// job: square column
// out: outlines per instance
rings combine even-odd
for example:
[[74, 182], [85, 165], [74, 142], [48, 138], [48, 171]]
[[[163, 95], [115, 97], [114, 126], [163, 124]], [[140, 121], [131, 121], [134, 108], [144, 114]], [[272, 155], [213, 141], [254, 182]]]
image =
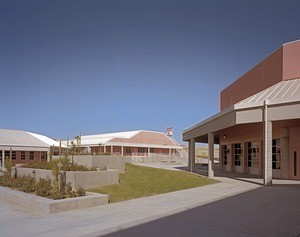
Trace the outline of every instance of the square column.
[[2, 168], [4, 171], [5, 165], [5, 151], [3, 147], [2, 154]]
[[190, 172], [195, 172], [195, 139], [191, 138], [193, 139], [189, 140], [188, 145], [188, 168]]
[[264, 162], [263, 177], [264, 185], [267, 186], [272, 185], [272, 122], [270, 121], [265, 121], [264, 124], [264, 158], [263, 156]]
[[212, 133], [208, 133], [208, 177], [214, 177], [214, 134]]

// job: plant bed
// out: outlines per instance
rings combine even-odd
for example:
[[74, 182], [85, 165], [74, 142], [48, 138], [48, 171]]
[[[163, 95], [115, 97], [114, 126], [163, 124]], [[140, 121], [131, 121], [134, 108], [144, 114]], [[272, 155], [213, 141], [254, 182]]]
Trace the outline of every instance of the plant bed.
[[104, 205], [108, 203], [108, 195], [98, 194], [90, 192], [86, 192], [86, 196], [71, 198], [56, 200], [51, 199], [42, 197], [36, 195], [15, 190], [5, 187], [0, 187], [0, 200], [7, 201], [24, 207], [44, 214], [49, 214], [78, 209], [86, 208], [95, 206]]

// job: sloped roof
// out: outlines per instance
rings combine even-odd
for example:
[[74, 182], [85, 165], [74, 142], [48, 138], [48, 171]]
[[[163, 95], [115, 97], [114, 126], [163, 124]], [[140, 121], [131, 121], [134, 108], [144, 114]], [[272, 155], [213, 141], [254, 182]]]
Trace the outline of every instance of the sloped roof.
[[[45, 143], [49, 146], [53, 146], [58, 147], [60, 146], [59, 142], [48, 137], [40, 134], [34, 134], [36, 133], [27, 132], [31, 135], [35, 137]], [[66, 146], [62, 144], [61, 143], [61, 147], [67, 148], [66, 147]]]
[[33, 133], [21, 130], [0, 129], [0, 146], [13, 146], [34, 147], [39, 147], [48, 148], [51, 146], [59, 146], [58, 142], [50, 138], [43, 135]]
[[[257, 107], [262, 107], [267, 100], [267, 104], [271, 106], [283, 106], [288, 103], [300, 103], [300, 79], [294, 79], [292, 80], [282, 81], [270, 87], [247, 98], [224, 110], [193, 126], [183, 131], [183, 140], [187, 140], [191, 137], [200, 136], [204, 135], [212, 131], [217, 131], [240, 123], [257, 122], [262, 121], [262, 110], [255, 111]], [[238, 113], [238, 111], [252, 111], [257, 115], [255, 117], [251, 117], [247, 114]], [[284, 114], [287, 120], [293, 117], [290, 113]]]
[[14, 130], [0, 129], [0, 145], [15, 146], [25, 146], [44, 147], [49, 147], [49, 145], [29, 133], [25, 131], [18, 130]]
[[296, 79], [292, 80], [282, 81], [272, 86], [245, 99], [240, 102], [236, 103], [234, 106], [235, 109], [247, 108], [252, 107], [259, 106], [263, 105], [264, 101], [268, 99], [268, 104], [277, 104], [291, 102], [300, 101], [300, 79]]
[[[83, 146], [88, 145], [92, 145], [105, 144], [109, 142], [115, 143], [122, 142], [130, 142], [130, 139], [141, 133], [145, 132], [162, 134], [164, 135], [175, 145], [179, 145], [175, 140], [175, 139], [170, 138], [165, 135], [165, 133], [153, 131], [141, 130], [138, 130], [134, 131], [121, 132], [113, 133], [100, 134], [90, 135], [85, 135], [81, 136], [81, 145]], [[64, 141], [64, 144], [66, 144], [66, 141]]]

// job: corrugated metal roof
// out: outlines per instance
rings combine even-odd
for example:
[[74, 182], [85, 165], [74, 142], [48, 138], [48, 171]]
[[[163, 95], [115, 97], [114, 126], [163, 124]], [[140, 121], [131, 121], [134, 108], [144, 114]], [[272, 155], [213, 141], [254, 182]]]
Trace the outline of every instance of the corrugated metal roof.
[[82, 140], [92, 139], [107, 138], [113, 139], [114, 138], [124, 138], [128, 139], [131, 138], [141, 132], [141, 130], [137, 130], [139, 131], [130, 131], [124, 132], [112, 133], [100, 134], [90, 135], [86, 135], [82, 136]]
[[296, 79], [292, 80], [282, 81], [256, 94], [249, 97], [242, 101], [235, 104], [234, 108], [238, 109], [239, 108], [246, 108], [255, 106], [259, 106], [263, 104], [265, 100], [268, 100], [269, 104], [277, 104], [291, 102], [300, 101], [300, 79]]
[[29, 133], [25, 131], [18, 130], [14, 130], [0, 129], [0, 145], [5, 146], [24, 146], [43, 147], [49, 147], [49, 145], [37, 138], [33, 136]]
[[[27, 132], [31, 135], [35, 137], [45, 143], [49, 146], [52, 146], [59, 147], [59, 142], [48, 137], [40, 134], [34, 134], [36, 133]], [[66, 146], [62, 144], [61, 143], [61, 147], [67, 148], [66, 147]]]

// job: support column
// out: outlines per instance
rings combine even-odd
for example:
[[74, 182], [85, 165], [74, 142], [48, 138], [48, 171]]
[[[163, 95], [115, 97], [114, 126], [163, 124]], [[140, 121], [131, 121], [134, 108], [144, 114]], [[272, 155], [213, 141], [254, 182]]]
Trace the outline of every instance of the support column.
[[123, 157], [124, 153], [124, 148], [125, 147], [121, 146], [121, 154]]
[[208, 177], [214, 177], [214, 134], [212, 133], [208, 133]]
[[169, 148], [169, 156], [172, 156], [172, 150], [173, 149]]
[[248, 149], [247, 144], [248, 146], [247, 142], [244, 142], [243, 145], [243, 157], [242, 161], [243, 173], [247, 173], [249, 172], [248, 167]]
[[3, 147], [2, 154], [2, 169], [6, 168], [5, 167], [5, 151]]
[[106, 146], [104, 146], [104, 155], [106, 152]]
[[287, 179], [289, 178], [289, 153], [290, 155], [289, 148], [289, 128], [284, 128], [282, 132], [281, 145], [281, 162], [282, 178]]
[[147, 148], [148, 156], [149, 158], [150, 156], [150, 147]]
[[188, 146], [189, 150], [188, 151], [188, 167], [190, 172], [195, 172], [195, 140], [193, 137], [190, 141], [189, 139]]
[[264, 136], [263, 134], [264, 142], [264, 169], [263, 174], [264, 186], [267, 186], [272, 185], [272, 122], [268, 120], [268, 115], [267, 108], [268, 102], [266, 99], [264, 102]]
[[111, 155], [113, 155], [113, 146], [111, 144]]

